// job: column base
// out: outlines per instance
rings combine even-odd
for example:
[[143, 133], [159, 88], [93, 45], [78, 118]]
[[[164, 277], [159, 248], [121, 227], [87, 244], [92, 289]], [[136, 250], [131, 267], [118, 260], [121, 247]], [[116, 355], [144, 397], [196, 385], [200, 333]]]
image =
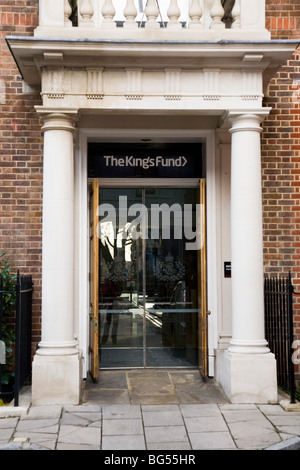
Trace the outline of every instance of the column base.
[[77, 405], [81, 403], [82, 397], [82, 360], [79, 354], [68, 356], [44, 356], [35, 354], [32, 368], [32, 406], [51, 405]]
[[278, 402], [276, 363], [275, 357], [273, 353], [260, 354], [238, 354], [227, 351], [216, 350], [216, 381], [220, 384], [231, 403], [277, 404]]

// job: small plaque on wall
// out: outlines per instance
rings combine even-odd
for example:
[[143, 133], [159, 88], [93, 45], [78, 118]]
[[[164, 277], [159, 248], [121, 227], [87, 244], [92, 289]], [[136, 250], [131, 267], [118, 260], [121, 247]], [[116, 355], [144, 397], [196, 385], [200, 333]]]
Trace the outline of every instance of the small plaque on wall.
[[224, 262], [224, 277], [227, 278], [231, 278], [231, 262]]

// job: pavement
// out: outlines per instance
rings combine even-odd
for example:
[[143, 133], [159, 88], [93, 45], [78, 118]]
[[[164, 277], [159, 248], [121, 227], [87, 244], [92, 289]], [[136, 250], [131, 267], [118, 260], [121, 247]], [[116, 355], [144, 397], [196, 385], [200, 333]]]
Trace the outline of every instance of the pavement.
[[[274, 405], [230, 404], [214, 381], [199, 383], [190, 372], [175, 376], [179, 393], [174, 394], [175, 387], [165, 390], [165, 386], [160, 387], [152, 397], [149, 391], [145, 394], [145, 388], [138, 388], [138, 379], [131, 384], [126, 374], [127, 388], [122, 388], [120, 374], [109, 374], [99, 386], [86, 382], [82, 405], [73, 406], [31, 406], [31, 387], [24, 387], [20, 393], [19, 407], [9, 406], [0, 406], [0, 450], [100, 450], [114, 458], [120, 455], [116, 451], [132, 451], [132, 456], [137, 451], [174, 451], [179, 454], [201, 450], [293, 450], [300, 449], [300, 404], [290, 405], [287, 397], [280, 397], [280, 403]], [[201, 398], [195, 396], [195, 385], [203, 391]], [[136, 376], [143, 383], [147, 382], [143, 376]], [[189, 389], [194, 390], [190, 395], [186, 394]], [[167, 376], [159, 375], [160, 381]], [[155, 379], [156, 375], [152, 380], [155, 389]]]

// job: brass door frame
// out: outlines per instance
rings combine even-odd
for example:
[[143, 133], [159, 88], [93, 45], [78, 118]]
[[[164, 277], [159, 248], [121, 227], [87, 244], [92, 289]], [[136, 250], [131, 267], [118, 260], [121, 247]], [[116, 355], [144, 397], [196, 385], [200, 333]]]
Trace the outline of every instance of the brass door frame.
[[199, 182], [199, 198], [201, 210], [201, 215], [200, 226], [202, 242], [201, 248], [198, 252], [198, 307], [199, 311], [198, 326], [198, 348], [199, 354], [198, 359], [200, 372], [203, 376], [207, 376], [208, 370], [208, 344], [207, 317], [208, 313], [207, 308], [207, 256], [206, 251], [207, 247], [206, 230], [206, 180], [202, 178]]
[[[96, 382], [99, 377], [99, 315], [98, 311], [99, 299], [99, 247], [97, 229], [99, 218], [97, 209], [99, 205], [99, 179], [96, 178], [92, 180], [92, 188], [90, 198], [90, 345], [91, 373], [92, 377]], [[201, 178], [198, 182], [200, 207], [202, 207], [201, 216], [201, 228], [202, 246], [198, 252], [198, 354], [199, 370], [203, 376], [207, 376], [208, 370], [208, 346], [207, 317], [208, 313], [207, 308], [207, 258], [206, 251], [207, 247], [206, 226], [206, 180]], [[158, 188], [157, 180], [152, 185]], [[196, 187], [193, 183], [190, 187]], [[115, 184], [110, 186], [115, 187]]]
[[97, 381], [99, 376], [99, 313], [98, 315], [99, 307], [99, 245], [98, 241], [97, 228], [99, 220], [98, 212], [99, 200], [99, 184], [97, 179], [94, 179], [92, 183], [90, 198], [90, 313], [89, 311], [90, 319], [90, 365], [90, 372], [94, 381]]

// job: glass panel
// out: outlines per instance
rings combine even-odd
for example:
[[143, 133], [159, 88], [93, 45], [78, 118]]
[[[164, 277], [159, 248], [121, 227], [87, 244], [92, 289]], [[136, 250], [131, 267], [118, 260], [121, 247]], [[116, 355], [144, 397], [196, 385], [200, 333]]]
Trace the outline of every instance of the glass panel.
[[163, 367], [196, 367], [198, 363], [198, 344], [197, 251], [188, 249], [196, 230], [197, 188], [181, 189], [151, 188], [153, 189], [100, 189], [100, 219], [98, 234], [100, 241], [100, 300], [99, 305], [100, 327], [100, 366], [104, 368]]
[[100, 239], [100, 301], [99, 305], [100, 323], [100, 366], [113, 368], [126, 367], [143, 367], [143, 322], [144, 312], [143, 308], [142, 257], [142, 248], [141, 239], [133, 239], [133, 228], [130, 222], [135, 218], [129, 216], [124, 218], [121, 212], [119, 196], [122, 196], [121, 203], [127, 201], [128, 206], [143, 202], [135, 189], [118, 190], [114, 189], [100, 189], [100, 205], [101, 209], [98, 235]]
[[148, 367], [182, 367], [197, 366], [198, 362], [197, 343], [198, 334], [197, 327], [198, 323], [197, 274], [197, 260], [196, 251], [188, 251], [188, 244], [191, 240], [186, 238], [190, 231], [185, 234], [184, 227], [184, 217], [188, 223], [190, 216], [193, 221], [193, 226], [188, 228], [195, 233], [195, 214], [197, 199], [197, 190], [192, 188], [186, 189], [175, 189], [160, 189], [146, 190], [146, 197], [147, 207], [151, 215], [149, 229], [150, 233], [146, 243], [146, 362]]

